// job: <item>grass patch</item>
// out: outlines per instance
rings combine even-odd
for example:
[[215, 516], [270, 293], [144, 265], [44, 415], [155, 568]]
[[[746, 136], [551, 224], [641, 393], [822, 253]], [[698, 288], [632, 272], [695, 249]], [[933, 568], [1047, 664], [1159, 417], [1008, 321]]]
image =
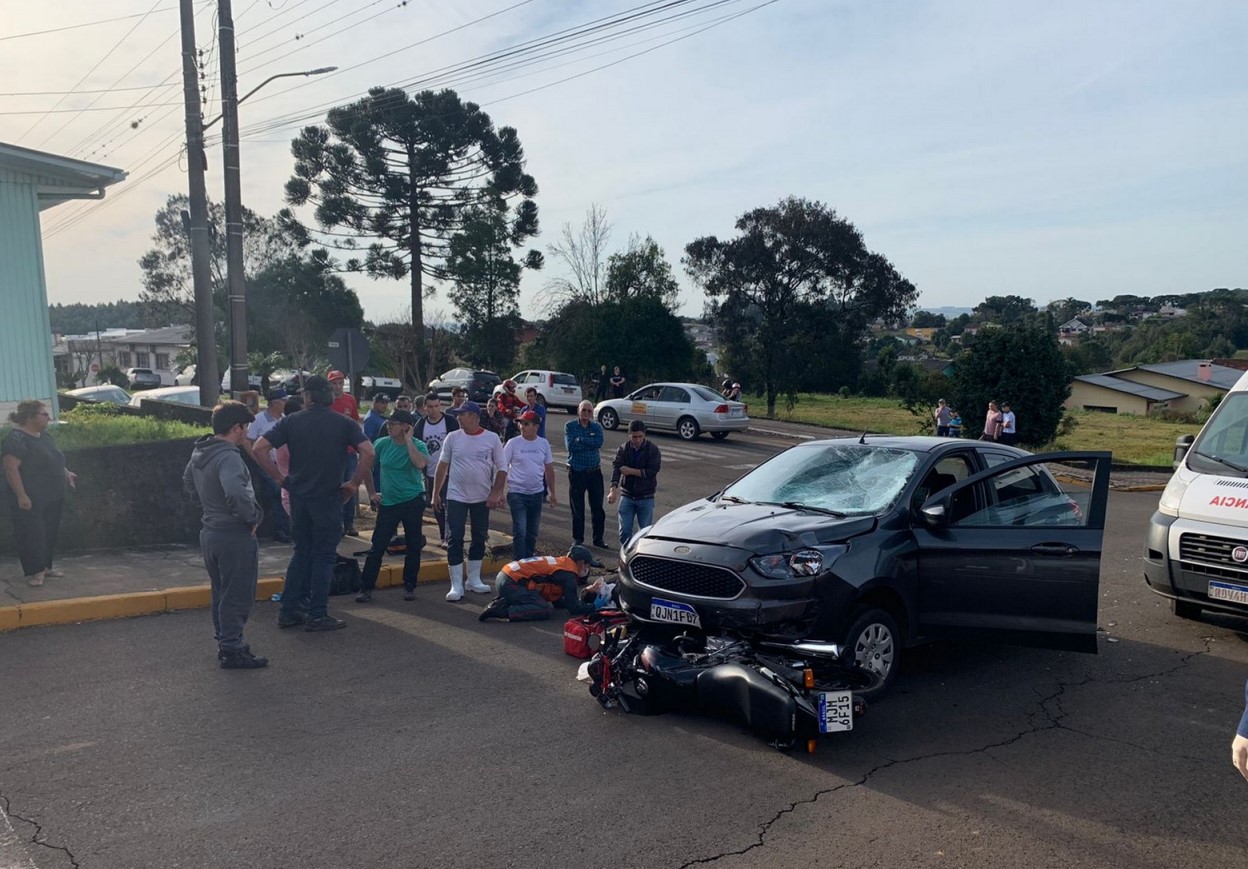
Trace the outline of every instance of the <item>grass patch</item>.
[[[210, 432], [208, 427], [200, 427], [186, 423], [143, 417], [121, 415], [106, 405], [83, 405], [64, 414], [61, 423], [53, 426], [49, 432], [62, 452], [90, 448], [183, 439], [197, 437]], [[8, 433], [6, 427], [0, 431], [0, 437]]]
[[[1196, 424], [1171, 422], [1125, 414], [1108, 414], [1077, 410], [1069, 412], [1076, 422], [1075, 430], [1055, 444], [1047, 445], [1046, 449], [1095, 450], [1112, 450], [1115, 461], [1134, 464], [1153, 465], [1169, 470], [1175, 438], [1181, 435], [1198, 433], [1200, 426]], [[895, 399], [854, 397], [842, 398], [834, 395], [801, 393], [792, 411], [787, 411], [782, 397], [777, 403], [776, 419], [859, 432], [866, 431], [902, 435], [924, 434], [923, 421], [902, 408]], [[749, 396], [746, 400], [749, 404], [754, 418], [763, 420], [766, 406], [761, 396]], [[977, 434], [982, 425], [982, 415], [963, 419], [970, 431]]]

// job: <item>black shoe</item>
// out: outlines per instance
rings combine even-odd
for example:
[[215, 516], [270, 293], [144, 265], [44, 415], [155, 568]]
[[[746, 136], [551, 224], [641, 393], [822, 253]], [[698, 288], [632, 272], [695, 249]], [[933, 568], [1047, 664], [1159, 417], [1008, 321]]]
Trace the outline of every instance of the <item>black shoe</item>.
[[356, 603], [369, 603], [372, 599], [372, 590], [368, 589], [364, 589], [358, 593], [355, 599]]
[[504, 598], [499, 597], [490, 601], [479, 616], [479, 621], [484, 622], [490, 620], [508, 620], [508, 614], [509, 604]]
[[360, 535], [359, 531], [352, 527], [344, 530], [344, 535], [354, 537], [359, 537]]
[[304, 625], [308, 620], [306, 615], [302, 614], [297, 614], [289, 617], [285, 617], [279, 616], [277, 620], [277, 625], [280, 629], [284, 629]]
[[[217, 657], [219, 661], [223, 660], [231, 654], [231, 650], [219, 649]], [[250, 649], [249, 645], [243, 645], [242, 651], [249, 653]]]
[[596, 548], [605, 549], [609, 548], [607, 544], [602, 540], [600, 539], [593, 542], [593, 546]]
[[304, 629], [309, 632], [331, 631], [345, 628], [348, 624], [343, 620], [337, 619], [327, 615], [322, 617], [307, 620]]
[[415, 601], [415, 588], [412, 586], [404, 586], [403, 601]]
[[234, 650], [224, 653], [220, 660], [220, 668], [225, 669], [256, 669], [266, 667], [269, 659], [253, 655], [248, 648], [240, 650]]

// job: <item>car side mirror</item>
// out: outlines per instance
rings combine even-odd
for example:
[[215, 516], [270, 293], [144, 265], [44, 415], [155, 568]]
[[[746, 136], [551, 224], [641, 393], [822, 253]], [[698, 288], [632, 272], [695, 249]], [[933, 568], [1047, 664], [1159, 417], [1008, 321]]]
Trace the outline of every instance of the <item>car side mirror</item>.
[[1173, 454], [1172, 468], [1177, 469], [1182, 462], [1191, 446], [1194, 442], [1194, 436], [1190, 435], [1176, 437]]
[[947, 500], [943, 499], [942, 500], [924, 505], [921, 509], [920, 513], [925, 523], [931, 527], [940, 528], [948, 525], [948, 507]]

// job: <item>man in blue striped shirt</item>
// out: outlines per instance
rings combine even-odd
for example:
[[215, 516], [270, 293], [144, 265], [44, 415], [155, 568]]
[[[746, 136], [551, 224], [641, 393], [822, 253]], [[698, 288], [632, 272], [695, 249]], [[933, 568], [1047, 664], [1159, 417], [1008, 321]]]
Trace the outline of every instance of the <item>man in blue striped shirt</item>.
[[592, 520], [593, 546], [606, 549], [605, 536], [604, 481], [600, 465], [600, 450], [604, 443], [604, 431], [601, 425], [593, 419], [593, 404], [583, 400], [578, 407], [577, 418], [568, 422], [565, 427], [565, 443], [568, 453], [569, 501], [572, 518], [572, 530], [575, 543], [583, 545], [585, 526], [585, 497], [588, 497]]

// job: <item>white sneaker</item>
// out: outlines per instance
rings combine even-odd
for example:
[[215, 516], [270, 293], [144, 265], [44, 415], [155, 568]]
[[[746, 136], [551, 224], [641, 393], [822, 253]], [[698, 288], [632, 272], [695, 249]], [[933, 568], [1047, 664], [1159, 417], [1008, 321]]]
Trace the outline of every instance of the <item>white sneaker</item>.
[[467, 561], [467, 577], [466, 586], [468, 590], [478, 593], [492, 593], [493, 589], [482, 581], [481, 577], [482, 561]]
[[[446, 600], [453, 602], [461, 600], [464, 594], [464, 583], [462, 577], [454, 574], [451, 578], [451, 588], [446, 596]], [[459, 565], [452, 565], [450, 569], [457, 574]]]

